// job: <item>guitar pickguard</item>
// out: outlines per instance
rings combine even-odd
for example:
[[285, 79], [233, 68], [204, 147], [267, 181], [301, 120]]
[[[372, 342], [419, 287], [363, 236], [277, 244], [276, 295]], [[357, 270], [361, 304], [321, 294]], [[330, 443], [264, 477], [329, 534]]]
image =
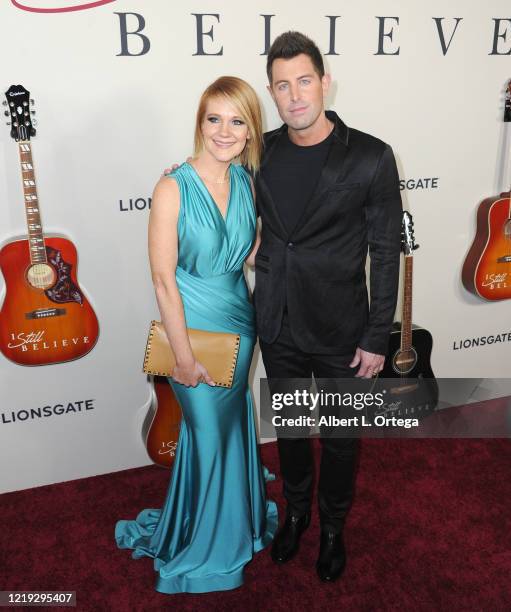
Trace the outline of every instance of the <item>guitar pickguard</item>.
[[52, 301], [56, 303], [62, 303], [74, 301], [82, 305], [84, 298], [79, 288], [74, 283], [71, 278], [71, 265], [64, 261], [60, 251], [50, 246], [46, 246], [47, 261], [52, 264], [57, 274], [57, 281], [51, 288], [45, 291], [46, 296]]

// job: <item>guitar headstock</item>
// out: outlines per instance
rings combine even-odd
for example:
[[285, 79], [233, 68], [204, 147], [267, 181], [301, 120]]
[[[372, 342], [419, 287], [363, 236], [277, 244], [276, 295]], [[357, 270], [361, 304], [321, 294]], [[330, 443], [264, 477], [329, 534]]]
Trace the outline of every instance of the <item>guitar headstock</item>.
[[419, 248], [419, 245], [415, 243], [414, 231], [414, 227], [412, 215], [407, 211], [403, 211], [402, 225], [401, 238], [401, 248], [402, 252], [406, 255], [411, 255], [413, 251]]
[[33, 117], [35, 111], [30, 109], [34, 102], [30, 97], [30, 93], [22, 85], [13, 85], [5, 92], [6, 100], [2, 103], [7, 108], [4, 112], [5, 116], [11, 119], [6, 124], [11, 126], [11, 137], [18, 141], [26, 141], [36, 134]]
[[508, 83], [507, 88], [505, 94], [505, 99], [504, 118], [504, 122], [511, 122], [511, 78]]

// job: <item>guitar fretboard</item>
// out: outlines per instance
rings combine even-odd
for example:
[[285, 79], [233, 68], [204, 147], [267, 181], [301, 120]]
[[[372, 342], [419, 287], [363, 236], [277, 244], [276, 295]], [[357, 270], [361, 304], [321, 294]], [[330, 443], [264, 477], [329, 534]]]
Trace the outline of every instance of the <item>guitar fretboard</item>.
[[47, 261], [38, 200], [36, 183], [32, 157], [31, 147], [29, 141], [21, 141], [18, 143], [19, 149], [20, 161], [27, 223], [28, 239], [30, 247], [30, 256], [32, 264], [37, 263], [46, 263]]
[[403, 301], [401, 325], [401, 350], [404, 351], [410, 350], [412, 345], [412, 291], [413, 269], [413, 256], [409, 255], [405, 255], [404, 260], [405, 264], [404, 277], [404, 284]]

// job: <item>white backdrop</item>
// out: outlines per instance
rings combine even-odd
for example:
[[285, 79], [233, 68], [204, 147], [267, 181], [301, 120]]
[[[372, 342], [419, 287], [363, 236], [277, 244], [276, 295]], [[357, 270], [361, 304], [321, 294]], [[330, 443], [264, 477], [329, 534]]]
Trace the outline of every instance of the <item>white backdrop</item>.
[[[0, 493], [148, 464], [140, 430], [150, 402], [150, 387], [140, 368], [149, 320], [158, 316], [147, 258], [148, 199], [163, 167], [185, 158], [191, 151], [195, 110], [200, 93], [215, 77], [228, 73], [247, 79], [261, 95], [266, 129], [278, 127], [279, 119], [265, 85], [265, 18], [271, 25], [271, 38], [288, 29], [302, 30], [313, 38], [325, 54], [331, 49], [331, 25], [336, 15], [335, 53], [324, 56], [334, 82], [328, 104], [351, 126], [373, 134], [393, 145], [401, 177], [411, 188], [419, 179], [436, 178], [434, 187], [402, 190], [404, 206], [413, 213], [418, 244], [414, 265], [414, 321], [430, 330], [434, 337], [433, 367], [437, 376], [509, 377], [511, 344], [507, 342], [464, 349], [454, 348], [461, 340], [511, 332], [510, 301], [487, 303], [467, 293], [461, 285], [461, 266], [474, 235], [476, 210], [480, 200], [510, 187], [509, 142], [502, 120], [504, 85], [511, 76], [511, 12], [508, 0], [490, 0], [484, 3], [397, 0], [355, 2], [319, 0], [304, 7], [290, 0], [235, 3], [224, 0], [207, 0], [184, 2], [119, 0], [83, 10], [39, 12], [49, 8], [81, 8], [76, 0], [24, 0], [26, 10], [6, 0], [0, 6], [2, 74], [2, 93], [13, 83], [24, 85], [36, 101], [38, 125], [33, 151], [44, 231], [64, 235], [73, 241], [79, 252], [78, 281], [95, 309], [100, 325], [99, 341], [89, 354], [73, 362], [35, 367], [18, 366], [0, 355], [1, 381], [0, 432]], [[0, 240], [3, 244], [26, 231], [16, 146], [5, 125], [0, 134]], [[13, 422], [12, 412], [92, 399], [92, 410]], [[128, 31], [140, 29], [146, 40], [130, 34], [123, 45], [134, 55], [119, 55], [123, 48], [121, 26], [125, 20]], [[434, 18], [443, 18], [445, 54]], [[380, 22], [384, 27], [383, 52], [378, 55]], [[265, 374], [260, 362], [256, 361], [254, 381]], [[222, 55], [197, 55], [198, 37], [205, 53]], [[129, 205], [139, 198], [139, 210]], [[201, 19], [203, 35], [197, 34]]]

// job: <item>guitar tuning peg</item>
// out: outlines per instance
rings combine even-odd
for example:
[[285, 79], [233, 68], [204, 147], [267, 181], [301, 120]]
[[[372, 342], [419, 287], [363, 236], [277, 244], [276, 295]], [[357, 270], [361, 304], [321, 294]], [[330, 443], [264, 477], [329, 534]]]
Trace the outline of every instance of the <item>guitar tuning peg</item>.
[[36, 112], [35, 110], [31, 110], [30, 112], [33, 116], [34, 114], [35, 116]]
[[3, 102], [4, 107], [5, 106], [7, 106], [7, 102], [5, 99]]
[[6, 116], [10, 116], [10, 115], [9, 111], [4, 111], [4, 115]]
[[36, 127], [38, 123], [36, 118], [34, 117], [32, 120], [32, 124], [35, 128]]
[[6, 125], [9, 126], [11, 125], [11, 122], [6, 122]]
[[36, 104], [35, 103], [34, 99], [30, 99], [30, 103], [32, 106]]
[[413, 249], [413, 250], [417, 250], [420, 246], [419, 244], [414, 244]]
[[33, 127], [30, 132], [31, 137], [34, 137], [36, 135], [36, 131]]

